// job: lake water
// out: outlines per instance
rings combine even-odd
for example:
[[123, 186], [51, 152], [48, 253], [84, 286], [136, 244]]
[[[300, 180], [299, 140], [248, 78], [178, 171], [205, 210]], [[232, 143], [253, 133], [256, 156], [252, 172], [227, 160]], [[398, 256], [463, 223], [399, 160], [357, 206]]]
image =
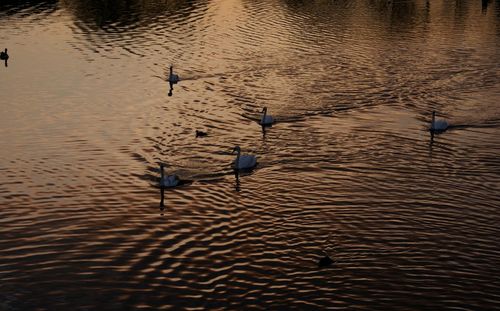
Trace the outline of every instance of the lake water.
[[[199, 1], [141, 0], [1, 0], [0, 5], [0, 49], [8, 48], [9, 63], [0, 65], [0, 310], [264, 309], [268, 310], [315, 309], [379, 310], [487, 310], [500, 309], [500, 1], [401, 0], [212, 0]], [[231, 168], [235, 145], [258, 157], [258, 168], [236, 180]], [[164, 208], [160, 208], [159, 163], [165, 163], [168, 175], [174, 173], [193, 183], [164, 191]], [[452, 126], [432, 140], [428, 130], [433, 109]], [[278, 122], [263, 132], [257, 121], [265, 105]], [[170, 64], [181, 78], [169, 97], [168, 73]], [[317, 267], [324, 250], [335, 262], [326, 268]], [[208, 136], [195, 138], [195, 130], [207, 131]]]

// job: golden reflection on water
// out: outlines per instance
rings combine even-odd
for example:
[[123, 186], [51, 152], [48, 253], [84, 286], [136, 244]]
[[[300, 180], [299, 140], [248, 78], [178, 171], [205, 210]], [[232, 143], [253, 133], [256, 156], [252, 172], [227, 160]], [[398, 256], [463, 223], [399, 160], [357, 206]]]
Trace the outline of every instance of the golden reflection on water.
[[[498, 139], [500, 123], [498, 71], [499, 3], [492, 1], [136, 1], [43, 1], [25, 3], [9, 0], [0, 3], [0, 40], [10, 51], [9, 67], [0, 67], [0, 140], [0, 237], [0, 309], [12, 310], [85, 308], [89, 309], [166, 308], [299, 308], [399, 309], [428, 308], [493, 309], [498, 303], [497, 269], [498, 201], [500, 169]], [[258, 169], [235, 180], [230, 166], [234, 145], [258, 157]], [[158, 188], [159, 162], [166, 164], [166, 172], [194, 182], [179, 188], [164, 190], [164, 208], [159, 210], [160, 192]], [[431, 139], [428, 129], [432, 109], [452, 124], [452, 129]], [[263, 106], [279, 121], [264, 133], [257, 122]], [[169, 97], [167, 77], [170, 64], [182, 78]], [[326, 248], [337, 263], [323, 270], [316, 267]], [[196, 129], [207, 131], [208, 137], [195, 137]]]

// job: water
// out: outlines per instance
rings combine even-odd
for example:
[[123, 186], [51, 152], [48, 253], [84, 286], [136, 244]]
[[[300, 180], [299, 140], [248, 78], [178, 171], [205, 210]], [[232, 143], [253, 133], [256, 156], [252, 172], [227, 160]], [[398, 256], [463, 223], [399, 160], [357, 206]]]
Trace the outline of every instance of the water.
[[[30, 1], [2, 0], [0, 7], [0, 49], [9, 48], [8, 66], [0, 66], [0, 310], [250, 309], [296, 309], [401, 310], [418, 309], [499, 310], [500, 208], [500, 3], [496, 1], [368, 1], [229, 0], [199, 1], [86, 1], [76, 0]], [[258, 157], [258, 169], [236, 181], [230, 167], [234, 145]], [[159, 162], [192, 184], [165, 191], [165, 207], [160, 210]], [[448, 131], [431, 139], [428, 130], [432, 109], [453, 125]], [[264, 105], [279, 122], [264, 133], [255, 121]], [[170, 97], [167, 77], [170, 64], [181, 78]], [[316, 266], [325, 249], [336, 262], [322, 270]], [[208, 137], [195, 138], [196, 129], [208, 132]]]

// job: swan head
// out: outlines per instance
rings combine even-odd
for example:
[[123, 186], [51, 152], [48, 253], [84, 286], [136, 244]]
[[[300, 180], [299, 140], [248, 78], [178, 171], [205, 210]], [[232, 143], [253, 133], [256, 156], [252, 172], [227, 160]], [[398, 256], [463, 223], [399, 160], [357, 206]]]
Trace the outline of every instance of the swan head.
[[267, 107], [263, 107], [262, 111], [260, 112], [264, 113], [267, 113]]
[[435, 117], [436, 112], [434, 111], [432, 111], [432, 116]]
[[241, 151], [241, 148], [239, 146], [235, 146], [232, 152], [233, 153], [237, 152], [238, 153], [242, 152]]

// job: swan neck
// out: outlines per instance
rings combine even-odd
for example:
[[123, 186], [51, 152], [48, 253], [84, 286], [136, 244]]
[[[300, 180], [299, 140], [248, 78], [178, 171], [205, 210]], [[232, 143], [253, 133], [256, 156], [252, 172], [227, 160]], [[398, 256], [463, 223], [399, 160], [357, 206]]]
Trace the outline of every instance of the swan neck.
[[235, 162], [235, 169], [238, 169], [239, 168], [240, 156], [240, 152], [241, 152], [238, 148]]
[[164, 178], [164, 167], [162, 164], [161, 169], [161, 180], [165, 179]]

